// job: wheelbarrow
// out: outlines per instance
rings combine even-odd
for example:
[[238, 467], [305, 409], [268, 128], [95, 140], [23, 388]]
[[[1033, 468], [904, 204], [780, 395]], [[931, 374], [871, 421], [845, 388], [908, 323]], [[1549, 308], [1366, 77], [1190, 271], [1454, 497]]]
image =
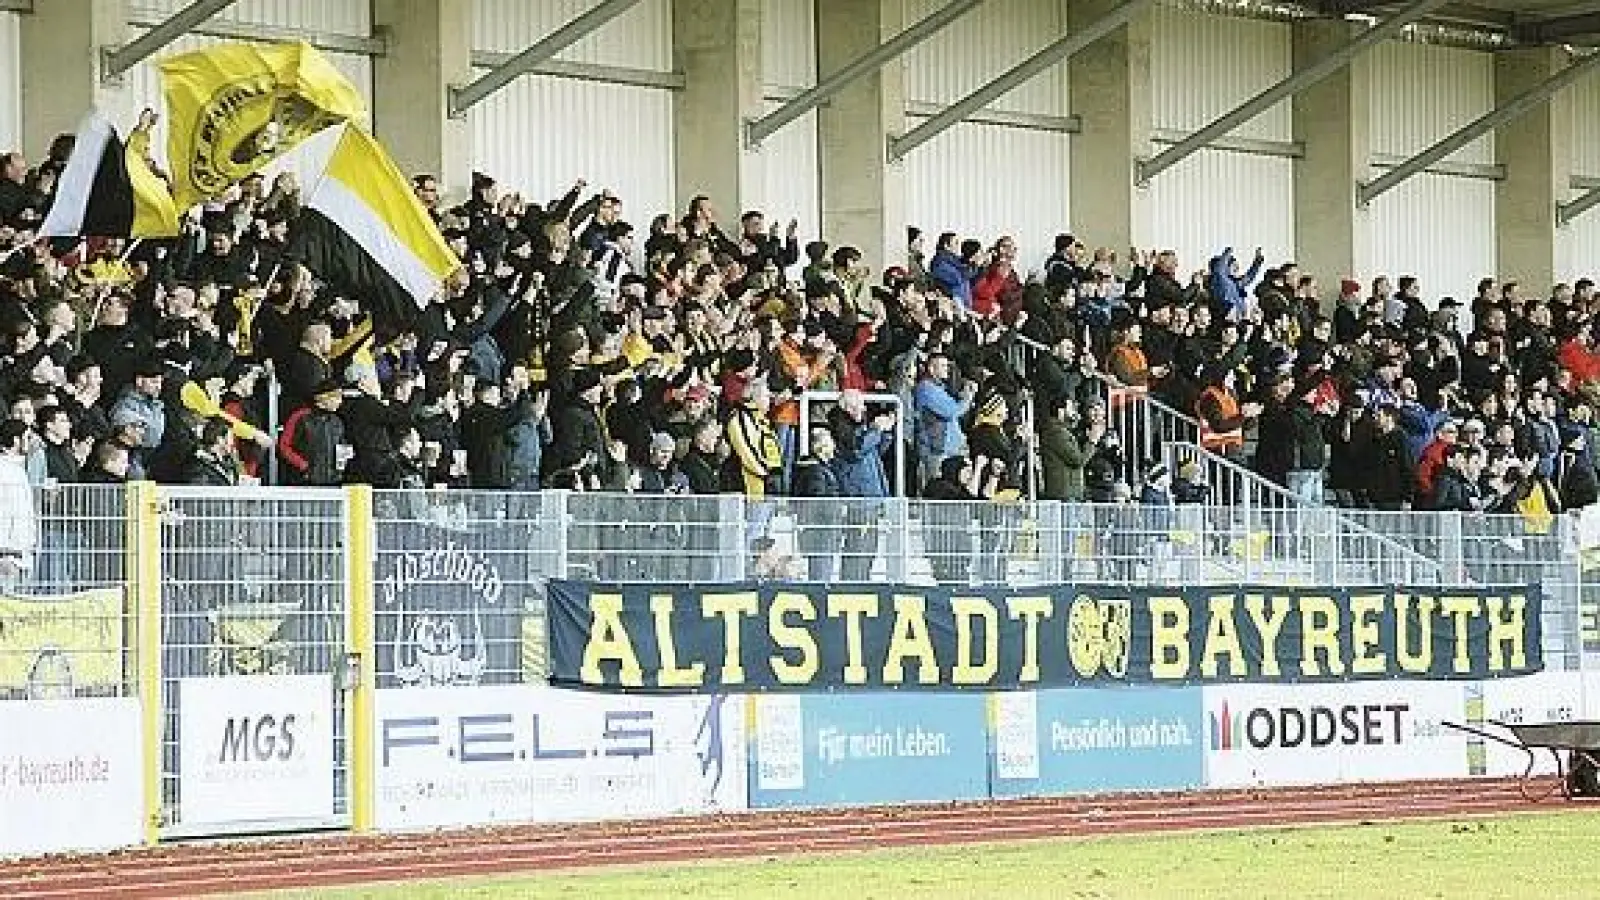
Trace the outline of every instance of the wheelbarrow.
[[[1576, 796], [1600, 796], [1600, 721], [1573, 721], [1514, 724], [1491, 720], [1486, 723], [1510, 733], [1511, 737], [1463, 724], [1441, 721], [1442, 726], [1520, 750], [1526, 754], [1527, 765], [1519, 783], [1520, 793], [1531, 802], [1539, 802], [1549, 798], [1558, 790], [1569, 800]], [[1533, 775], [1540, 749], [1549, 751], [1555, 762], [1557, 778], [1555, 785], [1542, 789], [1534, 787], [1540, 782]]]

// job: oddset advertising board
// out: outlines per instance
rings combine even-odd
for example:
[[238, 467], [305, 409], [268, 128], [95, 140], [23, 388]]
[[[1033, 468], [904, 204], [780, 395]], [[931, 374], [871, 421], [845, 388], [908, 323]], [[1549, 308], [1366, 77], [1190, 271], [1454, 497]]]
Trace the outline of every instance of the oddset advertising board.
[[986, 798], [988, 745], [984, 696], [975, 694], [835, 693], [808, 695], [768, 695], [755, 697], [752, 755], [751, 805], [756, 808], [935, 802]]
[[1476, 684], [1441, 682], [1355, 682], [1342, 685], [1248, 685], [1205, 688], [1206, 732], [1206, 784], [1212, 788], [1458, 778], [1469, 775], [1467, 736], [1440, 723], [1465, 721], [1466, 695]]
[[375, 691], [375, 822], [379, 829], [405, 831], [503, 823], [603, 820], [735, 811], [747, 808], [743, 698], [724, 695], [685, 697], [612, 696], [528, 685], [388, 689]]
[[1034, 692], [1013, 692], [994, 695], [992, 792], [995, 797], [1041, 796], [1122, 791], [1186, 790], [1201, 787], [1204, 777], [1205, 742], [1202, 691], [1198, 688], [1128, 688], [1116, 689], [1065, 689]]
[[334, 730], [333, 682], [329, 675], [259, 675], [184, 679], [178, 683], [180, 710], [180, 761], [179, 778], [182, 820], [186, 824], [216, 824], [323, 819], [334, 815]]
[[134, 698], [80, 698], [0, 702], [0, 858], [77, 851], [102, 851], [140, 844], [144, 813], [140, 703]]

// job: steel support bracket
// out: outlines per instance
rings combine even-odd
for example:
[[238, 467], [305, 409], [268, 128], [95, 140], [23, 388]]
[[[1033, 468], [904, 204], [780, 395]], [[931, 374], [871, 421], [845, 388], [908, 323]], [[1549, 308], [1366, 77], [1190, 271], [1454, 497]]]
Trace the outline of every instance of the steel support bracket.
[[126, 72], [193, 30], [202, 23], [234, 4], [237, 0], [195, 0], [124, 46], [101, 48], [100, 75], [102, 84], [116, 83]]
[[1127, 0], [1083, 29], [1064, 36], [921, 124], [900, 136], [890, 135], [887, 140], [887, 154], [890, 162], [900, 161], [910, 152], [956, 124], [969, 119], [974, 114], [995, 100], [1061, 62], [1070, 58], [1127, 23], [1152, 4], [1152, 0]]
[[508, 84], [546, 62], [638, 4], [641, 0], [603, 0], [591, 9], [557, 29], [502, 64], [464, 86], [449, 86], [447, 99], [448, 117], [455, 119], [463, 118], [470, 109]]
[[1408, 26], [1446, 4], [1449, 0], [1415, 0], [1390, 17], [1357, 36], [1341, 48], [1318, 60], [1306, 68], [1277, 83], [1191, 135], [1181, 143], [1171, 147], [1148, 160], [1136, 161], [1135, 180], [1138, 186], [1146, 186], [1153, 178], [1283, 101], [1324, 80], [1345, 67], [1356, 57], [1371, 47], [1397, 36]]
[[759, 119], [746, 119], [744, 128], [745, 140], [748, 149], [755, 150], [769, 137], [798, 118], [815, 109], [859, 79], [877, 70], [925, 41], [958, 18], [980, 5], [985, 0], [951, 0], [938, 9], [869, 52], [864, 54]]
[[1600, 65], [1600, 53], [1595, 53], [1571, 62], [1558, 72], [1406, 160], [1369, 183], [1362, 183], [1357, 185], [1357, 206], [1364, 209], [1375, 199], [1466, 146], [1483, 135], [1516, 119], [1545, 103], [1557, 92], [1569, 86]]
[[1588, 190], [1578, 198], [1568, 203], [1556, 205], [1556, 224], [1558, 228], [1565, 227], [1577, 218], [1600, 204], [1600, 186], [1595, 186]]

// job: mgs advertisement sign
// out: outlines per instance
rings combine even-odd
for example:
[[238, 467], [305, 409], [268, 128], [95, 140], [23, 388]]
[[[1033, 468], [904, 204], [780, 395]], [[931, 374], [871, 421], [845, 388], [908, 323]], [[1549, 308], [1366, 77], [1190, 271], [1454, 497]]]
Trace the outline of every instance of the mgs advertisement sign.
[[1314, 685], [1206, 688], [1206, 784], [1215, 787], [1303, 784], [1463, 777], [1468, 774], [1467, 742], [1463, 734], [1440, 726], [1442, 721], [1463, 722], [1468, 684], [1431, 682], [1355, 683], [1338, 687]]
[[333, 686], [328, 675], [264, 675], [180, 680], [180, 796], [184, 824], [213, 824], [326, 818], [334, 815], [334, 773]]
[[741, 810], [747, 807], [743, 700], [722, 695], [695, 697], [617, 697], [530, 686], [380, 690], [376, 696], [376, 823], [381, 829], [410, 830], [502, 823], [601, 820]]

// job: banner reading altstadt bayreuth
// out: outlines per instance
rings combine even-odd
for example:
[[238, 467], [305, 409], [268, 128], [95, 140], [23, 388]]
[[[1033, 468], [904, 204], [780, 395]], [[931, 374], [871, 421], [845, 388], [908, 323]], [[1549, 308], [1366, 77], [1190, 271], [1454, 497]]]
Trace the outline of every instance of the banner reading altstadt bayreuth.
[[775, 583], [622, 585], [552, 580], [548, 600], [551, 683], [592, 689], [676, 692], [845, 689], [999, 690], [1124, 683], [1324, 682], [1373, 679], [1482, 679], [1522, 675], [1543, 670], [1539, 589], [1199, 587], [1129, 589], [1071, 585], [1018, 589]]

